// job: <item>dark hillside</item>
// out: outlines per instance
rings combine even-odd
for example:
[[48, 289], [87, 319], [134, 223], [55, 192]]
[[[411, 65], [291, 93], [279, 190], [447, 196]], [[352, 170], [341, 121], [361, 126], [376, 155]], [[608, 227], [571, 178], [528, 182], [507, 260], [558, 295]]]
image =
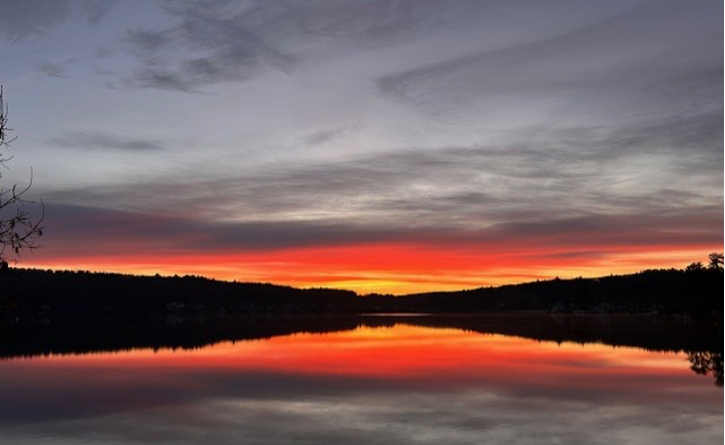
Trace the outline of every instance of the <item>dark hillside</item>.
[[22, 323], [38, 324], [74, 320], [117, 322], [152, 321], [168, 324], [191, 323], [206, 319], [232, 318], [276, 314], [341, 314], [385, 312], [472, 313], [533, 311], [555, 313], [625, 313], [680, 314], [721, 317], [723, 305], [723, 275], [721, 270], [712, 269], [684, 270], [651, 270], [635, 274], [587, 279], [553, 280], [452, 292], [439, 292], [401, 296], [381, 295], [359, 296], [351, 291], [328, 289], [299, 289], [271, 284], [226, 282], [191, 276], [180, 277], [138, 276], [103, 273], [9, 269], [0, 275], [0, 305], [3, 325]]

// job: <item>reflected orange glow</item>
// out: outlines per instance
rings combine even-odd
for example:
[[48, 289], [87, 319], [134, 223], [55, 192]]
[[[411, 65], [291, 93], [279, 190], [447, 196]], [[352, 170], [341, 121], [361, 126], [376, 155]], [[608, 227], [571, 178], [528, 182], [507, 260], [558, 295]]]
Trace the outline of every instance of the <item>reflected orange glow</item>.
[[[455, 329], [438, 329], [398, 325], [392, 328], [359, 328], [352, 331], [330, 334], [300, 334], [263, 340], [221, 343], [207, 348], [185, 351], [160, 350], [156, 352], [149, 350], [81, 356], [52, 356], [32, 363], [37, 367], [70, 367], [127, 369], [129, 374], [176, 369], [233, 372], [285, 373], [323, 377], [334, 377], [415, 380], [424, 381], [429, 386], [446, 386], [493, 380], [515, 384], [544, 382], [548, 385], [570, 385], [574, 382], [601, 387], [607, 384], [620, 387], [635, 384], [656, 386], [659, 378], [693, 378], [683, 354], [650, 352], [639, 349], [592, 344], [542, 342], [514, 337], [476, 334]], [[3, 364], [22, 366], [23, 360]]]
[[649, 268], [681, 268], [693, 261], [704, 259], [707, 253], [720, 247], [706, 246], [650, 246], [640, 247], [611, 245], [591, 247], [598, 254], [589, 254], [586, 247], [579, 247], [575, 250], [523, 244], [431, 246], [397, 243], [287, 249], [233, 253], [221, 252], [182, 254], [173, 252], [148, 256], [135, 252], [124, 255], [94, 256], [82, 255], [71, 257], [65, 252], [56, 252], [50, 247], [40, 252], [41, 257], [24, 258], [23, 266], [56, 269], [76, 269], [152, 275], [158, 273], [165, 275], [200, 275], [212, 278], [252, 282], [268, 282], [303, 287], [328, 287], [350, 289], [362, 293], [378, 292], [400, 294], [438, 290], [456, 290], [483, 286], [525, 282], [540, 279], [601, 276], [634, 272]]

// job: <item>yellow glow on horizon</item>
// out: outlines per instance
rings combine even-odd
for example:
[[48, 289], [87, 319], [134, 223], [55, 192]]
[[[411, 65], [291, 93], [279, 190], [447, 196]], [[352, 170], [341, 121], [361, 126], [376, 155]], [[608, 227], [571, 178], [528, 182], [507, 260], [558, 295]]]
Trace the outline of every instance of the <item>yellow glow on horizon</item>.
[[387, 252], [384, 247], [366, 250], [359, 257], [354, 247], [346, 251], [322, 250], [308, 253], [296, 251], [238, 255], [163, 256], [140, 261], [134, 257], [120, 258], [81, 258], [71, 261], [67, 260], [25, 261], [17, 266], [59, 270], [84, 270], [154, 276], [194, 275], [227, 281], [250, 282], [261, 282], [305, 288], [321, 287], [353, 290], [361, 294], [376, 293], [389, 293], [397, 295], [421, 292], [459, 290], [560, 278], [593, 277], [634, 273], [645, 269], [658, 268], [683, 268], [692, 261], [705, 261], [709, 249], [702, 248], [640, 252], [611, 252], [598, 257], [557, 260], [531, 260], [527, 263], [510, 256], [502, 255], [488, 257], [485, 253], [437, 251], [426, 251], [414, 248], [397, 248]]

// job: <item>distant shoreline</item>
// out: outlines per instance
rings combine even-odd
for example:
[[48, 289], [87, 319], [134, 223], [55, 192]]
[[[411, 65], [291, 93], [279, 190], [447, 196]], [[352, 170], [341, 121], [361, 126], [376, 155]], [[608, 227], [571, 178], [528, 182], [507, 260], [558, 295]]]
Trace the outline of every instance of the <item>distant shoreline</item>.
[[723, 312], [723, 274], [721, 269], [703, 269], [693, 270], [649, 270], [634, 274], [594, 278], [560, 279], [452, 292], [437, 292], [398, 296], [375, 294], [359, 295], [351, 291], [331, 289], [304, 289], [260, 283], [232, 283], [191, 276], [179, 277], [139, 276], [104, 273], [10, 269], [0, 274], [0, 326], [49, 324], [69, 321], [123, 324], [135, 320], [162, 320], [169, 324], [187, 323], [207, 319], [232, 319], [271, 315], [330, 314], [446, 314], [512, 313], [593, 315], [598, 314], [642, 314], [721, 319]]

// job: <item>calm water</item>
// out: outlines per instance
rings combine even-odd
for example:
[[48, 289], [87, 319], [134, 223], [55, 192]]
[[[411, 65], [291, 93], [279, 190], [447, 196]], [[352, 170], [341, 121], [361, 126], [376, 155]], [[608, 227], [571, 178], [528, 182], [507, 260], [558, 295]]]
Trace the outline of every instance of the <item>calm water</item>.
[[225, 342], [193, 350], [145, 349], [124, 352], [9, 359], [0, 362], [0, 444], [123, 444], [128, 443], [233, 444], [580, 444], [718, 444], [723, 442], [723, 392], [710, 377], [692, 373], [686, 354], [597, 344], [559, 343], [453, 329], [397, 325], [384, 327], [363, 327], [334, 333], [279, 336], [268, 339]]

